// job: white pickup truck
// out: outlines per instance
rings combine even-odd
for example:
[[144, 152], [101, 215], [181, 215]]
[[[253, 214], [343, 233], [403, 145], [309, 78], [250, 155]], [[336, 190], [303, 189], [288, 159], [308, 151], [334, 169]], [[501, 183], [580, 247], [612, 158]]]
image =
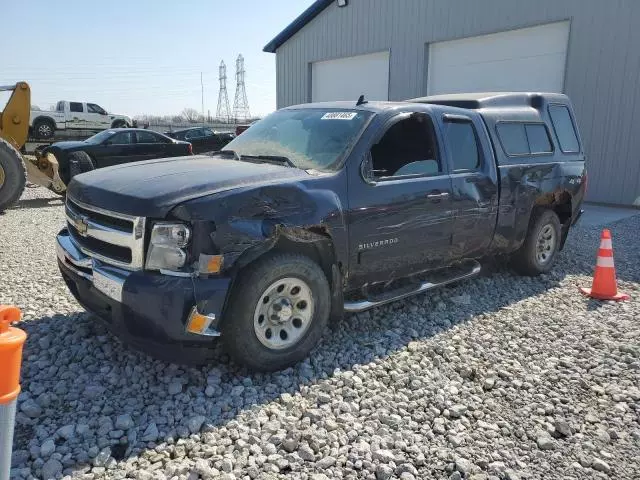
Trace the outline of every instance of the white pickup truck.
[[135, 126], [135, 122], [128, 116], [110, 114], [97, 104], [80, 102], [59, 101], [56, 105], [56, 109], [52, 111], [36, 110], [30, 110], [30, 128], [32, 136], [41, 139], [47, 139], [53, 137], [57, 130], [69, 134], [89, 135], [93, 132], [97, 132], [109, 128], [123, 128]]

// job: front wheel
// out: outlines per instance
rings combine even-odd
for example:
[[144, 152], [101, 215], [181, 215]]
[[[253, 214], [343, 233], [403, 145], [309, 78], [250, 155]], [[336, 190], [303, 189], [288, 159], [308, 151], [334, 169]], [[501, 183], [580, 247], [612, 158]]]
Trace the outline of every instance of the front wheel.
[[309, 258], [298, 254], [273, 254], [261, 259], [241, 272], [235, 284], [221, 329], [223, 345], [234, 361], [260, 371], [272, 371], [284, 369], [304, 359], [318, 342], [328, 322], [331, 300], [329, 284], [321, 268]]
[[561, 225], [558, 216], [552, 210], [546, 210], [533, 214], [527, 236], [522, 246], [514, 255], [512, 259], [512, 263], [515, 269], [521, 274], [526, 275], [533, 276], [549, 272], [554, 265], [561, 243]]
[[79, 174], [94, 170], [95, 166], [90, 156], [85, 152], [83, 151], [71, 152], [68, 157], [69, 167], [69, 181], [74, 177]]

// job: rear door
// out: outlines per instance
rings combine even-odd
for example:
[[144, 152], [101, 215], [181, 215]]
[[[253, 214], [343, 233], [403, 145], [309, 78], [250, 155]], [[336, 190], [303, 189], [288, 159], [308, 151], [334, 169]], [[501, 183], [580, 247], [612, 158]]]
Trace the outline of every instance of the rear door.
[[452, 190], [451, 206], [455, 216], [453, 230], [451, 254], [453, 259], [474, 258], [483, 254], [487, 249], [492, 240], [496, 224], [498, 205], [498, 195], [497, 174], [491, 145], [482, 120], [476, 115], [470, 116], [445, 114], [440, 119], [449, 171], [451, 172]]
[[84, 104], [80, 102], [69, 102], [69, 110], [67, 113], [67, 128], [74, 129], [89, 129], [88, 122]]
[[136, 155], [136, 161], [141, 160], [146, 160], [164, 157], [168, 155], [168, 142], [161, 136], [149, 131], [135, 131], [136, 139], [136, 145], [135, 149]]
[[423, 112], [409, 112], [394, 116], [378, 135], [370, 151], [366, 156], [360, 169], [349, 168], [349, 216], [350, 280], [355, 285], [392, 280], [427, 269], [445, 266], [449, 260], [453, 222], [451, 203], [451, 180], [448, 174], [447, 166], [431, 116]]
[[188, 131], [185, 135], [184, 140], [192, 144], [194, 154], [200, 153], [206, 150], [206, 139], [204, 135], [203, 129], [199, 128], [195, 128]]

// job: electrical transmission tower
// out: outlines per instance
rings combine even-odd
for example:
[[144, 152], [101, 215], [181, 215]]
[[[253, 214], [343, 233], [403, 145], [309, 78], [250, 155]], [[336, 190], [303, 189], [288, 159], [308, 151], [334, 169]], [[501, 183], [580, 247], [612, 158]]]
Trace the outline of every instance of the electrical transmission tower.
[[245, 87], [245, 77], [244, 58], [240, 53], [236, 61], [236, 87], [233, 110], [233, 115], [235, 120], [247, 120], [250, 116], [249, 107]]
[[230, 109], [226, 83], [227, 76], [226, 75], [226, 66], [223, 60], [219, 67], [219, 75], [220, 87], [218, 101], [217, 111], [216, 115], [218, 119], [223, 120], [228, 122], [230, 117]]

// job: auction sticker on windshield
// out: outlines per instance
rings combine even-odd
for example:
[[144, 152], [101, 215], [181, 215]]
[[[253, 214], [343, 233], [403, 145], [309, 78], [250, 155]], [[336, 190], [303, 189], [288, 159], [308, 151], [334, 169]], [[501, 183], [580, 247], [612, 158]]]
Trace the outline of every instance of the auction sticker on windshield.
[[328, 112], [321, 117], [322, 120], [351, 120], [356, 117], [357, 113], [358, 112]]

